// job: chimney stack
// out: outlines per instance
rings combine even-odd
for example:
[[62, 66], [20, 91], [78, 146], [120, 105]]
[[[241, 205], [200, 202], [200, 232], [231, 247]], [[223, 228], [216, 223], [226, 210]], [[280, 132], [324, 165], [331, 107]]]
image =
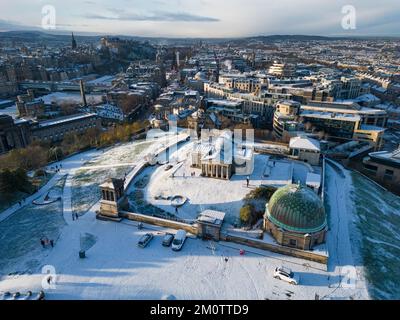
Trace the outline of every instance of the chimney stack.
[[86, 107], [87, 105], [85, 90], [83, 80], [80, 80], [80, 89], [82, 101], [83, 106]]

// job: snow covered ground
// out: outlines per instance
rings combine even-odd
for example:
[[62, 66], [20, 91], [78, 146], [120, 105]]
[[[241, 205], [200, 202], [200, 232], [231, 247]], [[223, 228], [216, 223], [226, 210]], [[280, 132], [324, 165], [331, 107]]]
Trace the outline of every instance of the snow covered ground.
[[72, 194], [72, 203], [73, 211], [81, 215], [91, 208], [100, 198], [100, 194], [99, 185], [109, 178], [122, 178], [130, 172], [138, 161], [143, 158], [150, 151], [149, 148], [157, 142], [150, 142], [144, 141], [128, 143], [106, 150], [88, 161], [74, 173], [71, 180]]
[[[55, 288], [46, 291], [48, 299], [160, 299], [166, 295], [173, 295], [179, 299], [314, 299], [316, 293], [322, 298], [342, 298], [346, 297], [361, 298], [359, 290], [336, 288], [339, 280], [337, 274], [328, 273], [300, 260], [254, 249], [247, 248], [245, 256], [239, 255], [240, 246], [230, 243], [221, 242], [217, 244], [197, 239], [189, 238], [181, 252], [175, 252], [161, 245], [162, 236], [165, 230], [148, 226], [143, 230], [138, 230], [134, 222], [114, 223], [97, 221], [92, 211], [78, 220], [66, 226], [54, 249], [42, 260], [42, 264], [54, 266], [57, 275]], [[40, 272], [29, 275], [3, 277], [0, 283], [0, 291], [13, 290], [25, 291], [29, 289], [33, 291], [40, 290], [43, 276]], [[272, 278], [274, 267], [284, 265], [291, 268], [301, 276], [301, 286], [293, 286]], [[81, 237], [87, 233], [94, 239], [85, 259], [79, 259], [78, 253], [81, 248]], [[137, 248], [138, 238], [146, 232], [151, 232], [156, 236], [146, 249]]]
[[0, 114], [5, 114], [11, 116], [12, 118], [16, 118], [18, 114], [17, 108], [16, 105], [15, 105], [2, 109], [0, 109]]
[[[60, 104], [61, 103], [65, 103], [69, 102], [80, 103], [82, 100], [81, 96], [79, 92], [54, 92], [37, 98], [42, 98], [45, 104], [50, 104], [53, 102]], [[100, 94], [87, 94], [86, 97], [88, 103], [90, 104], [101, 103], [102, 101], [102, 95]]]
[[[300, 163], [281, 160], [270, 160], [268, 156], [255, 153], [254, 170], [250, 177], [249, 189], [246, 184], [246, 176], [234, 175], [229, 181], [199, 176], [202, 170], [191, 167], [191, 158], [190, 153], [193, 147], [193, 143], [188, 143], [170, 156], [176, 160], [172, 162], [173, 168], [166, 171], [167, 165], [156, 167], [153, 172], [146, 172], [146, 175], [150, 175], [150, 180], [144, 191], [146, 201], [151, 204], [182, 219], [196, 219], [199, 213], [207, 209], [226, 212], [226, 222], [233, 224], [238, 223], [240, 209], [243, 205], [243, 199], [251, 190], [263, 185], [269, 185], [280, 187], [290, 183], [299, 181], [305, 185], [307, 173], [311, 170], [307, 166]], [[169, 200], [157, 199], [159, 195], [166, 197], [178, 195], [185, 196], [189, 200], [176, 213]], [[190, 175], [194, 172], [195, 176]]]
[[[350, 241], [351, 223], [355, 217], [352, 208], [352, 185], [349, 173], [333, 166], [327, 166], [327, 206], [330, 227], [327, 244], [330, 256], [328, 271], [324, 270], [323, 266], [303, 260], [224, 242], [216, 243], [189, 238], [181, 253], [161, 246], [162, 235], [169, 230], [145, 225], [145, 229], [139, 230], [134, 222], [128, 221], [117, 223], [95, 220], [95, 212], [100, 206], [95, 200], [93, 207], [76, 221], [71, 219], [72, 204], [77, 194], [73, 192], [75, 175], [83, 169], [87, 171], [133, 168], [140, 150], [129, 153], [135, 145], [126, 144], [105, 151], [93, 150], [64, 160], [62, 169], [36, 197], [42, 196], [64, 176], [68, 175], [62, 194], [64, 203], [57, 202], [41, 208], [31, 214], [30, 204], [10, 215], [0, 223], [1, 234], [6, 233], [5, 239], [0, 238], [0, 292], [31, 291], [36, 292], [42, 289], [42, 266], [52, 265], [57, 275], [55, 288], [46, 290], [47, 299], [160, 299], [166, 295], [173, 295], [178, 299], [314, 299], [316, 294], [322, 299], [364, 299], [369, 298], [364, 277], [365, 272], [357, 254], [357, 242]], [[177, 157], [176, 167], [166, 172], [163, 166], [147, 168], [142, 177], [151, 174], [151, 178], [142, 185], [151, 194], [161, 187], [174, 194], [187, 192], [193, 211], [201, 206], [229, 203], [225, 208], [229, 213], [249, 190], [241, 177], [235, 177], [229, 182], [205, 178], [213, 187], [198, 187], [199, 176], [190, 177], [191, 168], [184, 161], [178, 168], [178, 163], [186, 158], [185, 152], [180, 152], [182, 157]], [[272, 278], [274, 268], [281, 265], [288, 266], [301, 276], [300, 286], [293, 286]], [[250, 183], [252, 188], [261, 183], [265, 160], [259, 155], [256, 159], [256, 169]], [[56, 240], [54, 248], [42, 249], [36, 238], [41, 234], [49, 235]], [[155, 237], [146, 249], [137, 248], [137, 241], [144, 232], [153, 232]], [[155, 152], [160, 146], [160, 141], [145, 150]], [[87, 258], [79, 259], [78, 252], [82, 249], [86, 250]], [[305, 169], [298, 169], [294, 176], [304, 176]], [[176, 168], [176, 175], [173, 185], [169, 176]], [[81, 193], [91, 193], [82, 182]], [[398, 262], [388, 255], [387, 259], [393, 262], [393, 271]], [[196, 189], [206, 194], [197, 198]], [[243, 247], [247, 253], [242, 256], [238, 253]], [[181, 151], [189, 146], [190, 142], [182, 145]], [[187, 216], [193, 217], [191, 210], [186, 210]], [[183, 178], [183, 170], [188, 170], [189, 174]], [[380, 239], [377, 234], [372, 238], [376, 242]], [[161, 179], [158, 186], [154, 177]], [[25, 274], [8, 274], [20, 271]], [[95, 174], [89, 179], [97, 179]]]
[[353, 216], [351, 199], [349, 198], [351, 183], [348, 179], [348, 172], [332, 162], [327, 162], [326, 170], [325, 193], [325, 203], [328, 214], [328, 220], [329, 230], [327, 234], [327, 245], [330, 258], [329, 259], [328, 270], [338, 273], [341, 276], [339, 280], [342, 286], [359, 289], [365, 299], [369, 297], [365, 277], [363, 265], [358, 263], [356, 258], [357, 254], [357, 248], [351, 243], [350, 238], [349, 226]]
[[[49, 253], [48, 249], [43, 250], [40, 243], [40, 238], [45, 237], [56, 240], [59, 236], [65, 222], [62, 216], [63, 210], [63, 202], [59, 200], [49, 205], [41, 206], [30, 204], [25, 207], [18, 210], [12, 215], [0, 223], [0, 276], [15, 272], [22, 273], [32, 273], [41, 263], [41, 259]], [[49, 191], [52, 197], [59, 198], [62, 194], [63, 187], [65, 182], [65, 177], [61, 177]]]
[[400, 265], [400, 197], [386, 191], [364, 177], [357, 173], [351, 173], [352, 187], [350, 191], [350, 196], [354, 204], [353, 211], [353, 219], [351, 225], [351, 239], [355, 247], [359, 248], [358, 253], [358, 263], [363, 263], [365, 267], [366, 278], [368, 279], [370, 296], [376, 299], [400, 299], [400, 279], [399, 275]]

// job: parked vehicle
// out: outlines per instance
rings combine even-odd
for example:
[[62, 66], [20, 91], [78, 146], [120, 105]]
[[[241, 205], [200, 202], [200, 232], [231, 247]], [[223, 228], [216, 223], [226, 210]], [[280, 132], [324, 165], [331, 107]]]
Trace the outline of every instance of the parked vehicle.
[[174, 235], [169, 233], [166, 233], [166, 234], [163, 239], [162, 244], [163, 246], [167, 247], [171, 246], [171, 244], [174, 238]]
[[172, 164], [168, 164], [165, 168], [165, 171], [167, 171], [173, 168], [173, 165]]
[[183, 230], [178, 230], [174, 237], [172, 244], [172, 250], [176, 251], [180, 251], [181, 250], [186, 239], [186, 232]]
[[285, 267], [276, 267], [274, 273], [274, 278], [287, 282], [294, 285], [298, 285], [300, 281], [300, 279], [298, 275], [293, 273], [294, 272], [290, 269]]
[[138, 246], [142, 248], [146, 247], [153, 238], [153, 235], [151, 233], [147, 233], [141, 237], [138, 242]]

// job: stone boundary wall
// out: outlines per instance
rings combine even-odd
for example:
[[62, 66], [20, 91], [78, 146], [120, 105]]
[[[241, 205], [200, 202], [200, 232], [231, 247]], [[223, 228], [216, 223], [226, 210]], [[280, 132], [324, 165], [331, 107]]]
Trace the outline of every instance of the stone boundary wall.
[[[261, 241], [260, 240], [247, 238], [229, 234], [221, 234], [221, 240], [223, 241], [232, 242], [272, 252], [307, 260], [327, 265], [328, 261], [328, 256], [315, 253], [272, 244]], [[120, 211], [120, 217], [135, 221], [174, 229], [178, 230], [181, 229], [196, 236], [198, 235], [198, 225], [196, 224], [191, 225], [171, 220], [159, 218], [141, 214], [124, 211]]]
[[141, 214], [124, 211], [119, 212], [120, 217], [127, 218], [125, 219], [141, 222], [159, 226], [164, 227], [170, 228], [178, 230], [181, 229], [192, 234], [197, 236], [198, 232], [198, 228], [197, 224], [192, 225], [179, 222], [171, 220], [159, 218]]
[[[142, 170], [146, 168], [148, 165], [147, 161], [143, 160], [139, 162], [127, 176], [124, 185], [124, 190], [127, 190], [134, 179], [138, 174], [142, 172]], [[178, 141], [175, 141], [171, 144], [165, 146], [157, 151], [158, 154], [165, 152], [167, 149], [179, 144], [180, 143], [186, 139], [187, 138], [183, 139], [182, 138]]]
[[328, 264], [328, 256], [321, 255], [316, 253], [296, 249], [267, 243], [256, 239], [245, 238], [228, 234], [221, 234], [221, 240], [229, 242], [232, 242], [252, 247], [277, 253], [294, 257], [311, 261], [319, 263], [326, 265]]

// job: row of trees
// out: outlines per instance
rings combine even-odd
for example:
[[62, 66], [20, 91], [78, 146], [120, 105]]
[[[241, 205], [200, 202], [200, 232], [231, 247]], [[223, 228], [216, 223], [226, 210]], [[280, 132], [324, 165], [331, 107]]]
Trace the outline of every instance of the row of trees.
[[96, 147], [103, 147], [110, 146], [116, 143], [130, 141], [135, 134], [147, 126], [147, 122], [138, 122], [131, 124], [116, 125], [105, 132], [96, 128], [91, 128], [82, 134], [67, 134], [61, 143], [57, 145], [41, 142], [34, 142], [25, 148], [13, 149], [7, 154], [0, 157], [0, 169], [16, 170], [21, 169], [26, 171], [35, 170], [44, 166], [49, 162], [54, 161], [58, 161], [71, 154], [91, 148]]
[[31, 193], [33, 188], [33, 187], [27, 176], [26, 171], [20, 168], [14, 170], [4, 169], [0, 171], [0, 191], [2, 198], [6, 198], [13, 194], [17, 192]]
[[277, 189], [271, 186], [263, 186], [255, 189], [250, 192], [244, 199], [244, 204], [240, 211], [240, 220], [244, 225], [249, 227], [255, 224], [259, 219], [263, 218], [265, 211], [265, 207], [267, 203]]

